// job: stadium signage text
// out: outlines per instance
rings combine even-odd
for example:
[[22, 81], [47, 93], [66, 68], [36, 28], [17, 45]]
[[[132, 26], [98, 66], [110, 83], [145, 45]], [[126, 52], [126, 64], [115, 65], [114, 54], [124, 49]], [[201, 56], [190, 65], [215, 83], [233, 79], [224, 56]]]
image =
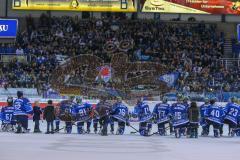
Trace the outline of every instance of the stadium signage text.
[[21, 10], [54, 10], [75, 11], [96, 11], [123, 12], [136, 12], [137, 10], [137, 0], [46, 0], [42, 1], [36, 0], [31, 0], [23, 1], [19, 2], [19, 0], [13, 0], [12, 8], [14, 9]]
[[0, 38], [15, 38], [17, 34], [18, 24], [18, 20], [14, 19], [0, 19]]
[[140, 6], [142, 6], [141, 11], [144, 12], [151, 12], [172, 13], [184, 13], [203, 14], [234, 14], [239, 15], [240, 13], [240, 1], [238, 0], [142, 0]]
[[4, 32], [8, 31], [8, 25], [0, 25], [0, 32]]

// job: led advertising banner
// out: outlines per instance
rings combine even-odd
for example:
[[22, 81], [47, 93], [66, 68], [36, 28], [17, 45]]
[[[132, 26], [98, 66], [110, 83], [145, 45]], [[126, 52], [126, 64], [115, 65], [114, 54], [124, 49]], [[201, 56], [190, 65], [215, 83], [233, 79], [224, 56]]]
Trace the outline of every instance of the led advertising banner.
[[150, 12], [169, 13], [181, 13], [202, 14], [240, 14], [240, 0], [141, 0], [141, 7], [142, 12]]
[[102, 11], [121, 12], [136, 12], [137, 10], [137, 3], [136, 5], [137, 0], [13, 0], [12, 7], [13, 9], [30, 10], [54, 10], [75, 11]]
[[0, 38], [15, 38], [17, 34], [18, 24], [18, 20], [16, 19], [0, 19]]

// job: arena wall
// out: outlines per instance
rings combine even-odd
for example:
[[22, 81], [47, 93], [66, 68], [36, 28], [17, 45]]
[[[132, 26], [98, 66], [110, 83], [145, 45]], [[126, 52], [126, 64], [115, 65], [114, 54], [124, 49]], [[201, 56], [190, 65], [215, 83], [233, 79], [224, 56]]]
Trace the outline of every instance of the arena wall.
[[6, 1], [4, 0], [0, 0], [0, 17], [5, 17], [6, 7]]
[[[43, 108], [47, 106], [47, 103], [48, 99], [30, 99], [31, 103], [34, 104], [35, 100], [38, 100], [40, 103], [40, 107]], [[156, 104], [162, 102], [160, 101], [147, 101], [148, 105], [149, 103], [150, 110], [154, 110], [153, 109]], [[95, 107], [98, 102], [98, 100], [85, 100], [82, 102], [87, 102], [93, 105], [93, 107], [94, 105]], [[59, 103], [63, 100], [61, 99], [56, 99], [54, 100], [53, 98], [53, 102], [54, 106], [59, 106]], [[6, 100], [0, 99], [0, 107], [6, 106], [7, 105]], [[218, 102], [216, 103], [222, 107], [223, 107], [228, 103], [224, 102]], [[125, 105], [127, 105], [128, 106], [130, 110], [132, 110], [134, 106], [129, 105], [125, 103]], [[197, 105], [200, 106], [205, 102], [197, 102]], [[170, 104], [176, 103], [173, 101], [169, 101], [171, 102], [167, 102]]]

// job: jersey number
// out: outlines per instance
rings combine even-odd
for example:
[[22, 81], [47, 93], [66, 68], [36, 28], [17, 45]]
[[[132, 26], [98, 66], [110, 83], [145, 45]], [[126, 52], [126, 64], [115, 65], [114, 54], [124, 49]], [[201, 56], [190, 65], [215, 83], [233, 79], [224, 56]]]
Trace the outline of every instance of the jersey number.
[[5, 117], [7, 121], [11, 121], [12, 120], [12, 116], [14, 115], [10, 114], [5, 114]]
[[234, 108], [231, 108], [229, 112], [229, 114], [235, 117], [237, 116], [238, 112], [238, 110]]
[[159, 118], [161, 118], [165, 117], [165, 111], [160, 111], [159, 114]]
[[212, 110], [211, 114], [214, 118], [215, 117], [219, 118], [220, 116], [220, 112], [217, 110]]
[[119, 111], [120, 115], [125, 116], [126, 112], [126, 110], [124, 109], [119, 109]]
[[180, 119], [182, 118], [181, 113], [182, 112], [175, 112], [175, 119], [179, 120]]
[[87, 113], [85, 109], [80, 109], [79, 112], [79, 114], [81, 117], [87, 115]]
[[149, 109], [150, 108], [146, 107], [144, 109], [144, 114], [148, 114], [149, 113]]
[[21, 103], [20, 102], [16, 102], [14, 105], [15, 108], [19, 110], [21, 107]]

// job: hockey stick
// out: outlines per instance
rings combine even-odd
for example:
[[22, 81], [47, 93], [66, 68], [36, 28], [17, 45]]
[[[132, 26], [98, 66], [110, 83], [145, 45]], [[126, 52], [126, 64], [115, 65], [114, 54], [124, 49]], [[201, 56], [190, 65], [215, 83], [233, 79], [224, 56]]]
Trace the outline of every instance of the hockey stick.
[[132, 134], [134, 134], [139, 132], [133, 131], [129, 133]]
[[149, 137], [159, 133], [158, 131], [156, 132], [155, 132], [149, 135], [145, 135], [145, 137]]
[[138, 131], [136, 128], [129, 124], [129, 128], [130, 127], [136, 131], [135, 133], [139, 133], [139, 129]]
[[[160, 133], [158, 131], [153, 133], [149, 135], [146, 136], [150, 136]], [[130, 132], [130, 134], [134, 134], [139, 132], [137, 131], [134, 131]], [[168, 127], [165, 127], [165, 131], [166, 130], [170, 129], [170, 126], [166, 126]]]
[[63, 127], [59, 129], [53, 131], [53, 133], [56, 133], [60, 131], [61, 130], [65, 129], [65, 127]]

